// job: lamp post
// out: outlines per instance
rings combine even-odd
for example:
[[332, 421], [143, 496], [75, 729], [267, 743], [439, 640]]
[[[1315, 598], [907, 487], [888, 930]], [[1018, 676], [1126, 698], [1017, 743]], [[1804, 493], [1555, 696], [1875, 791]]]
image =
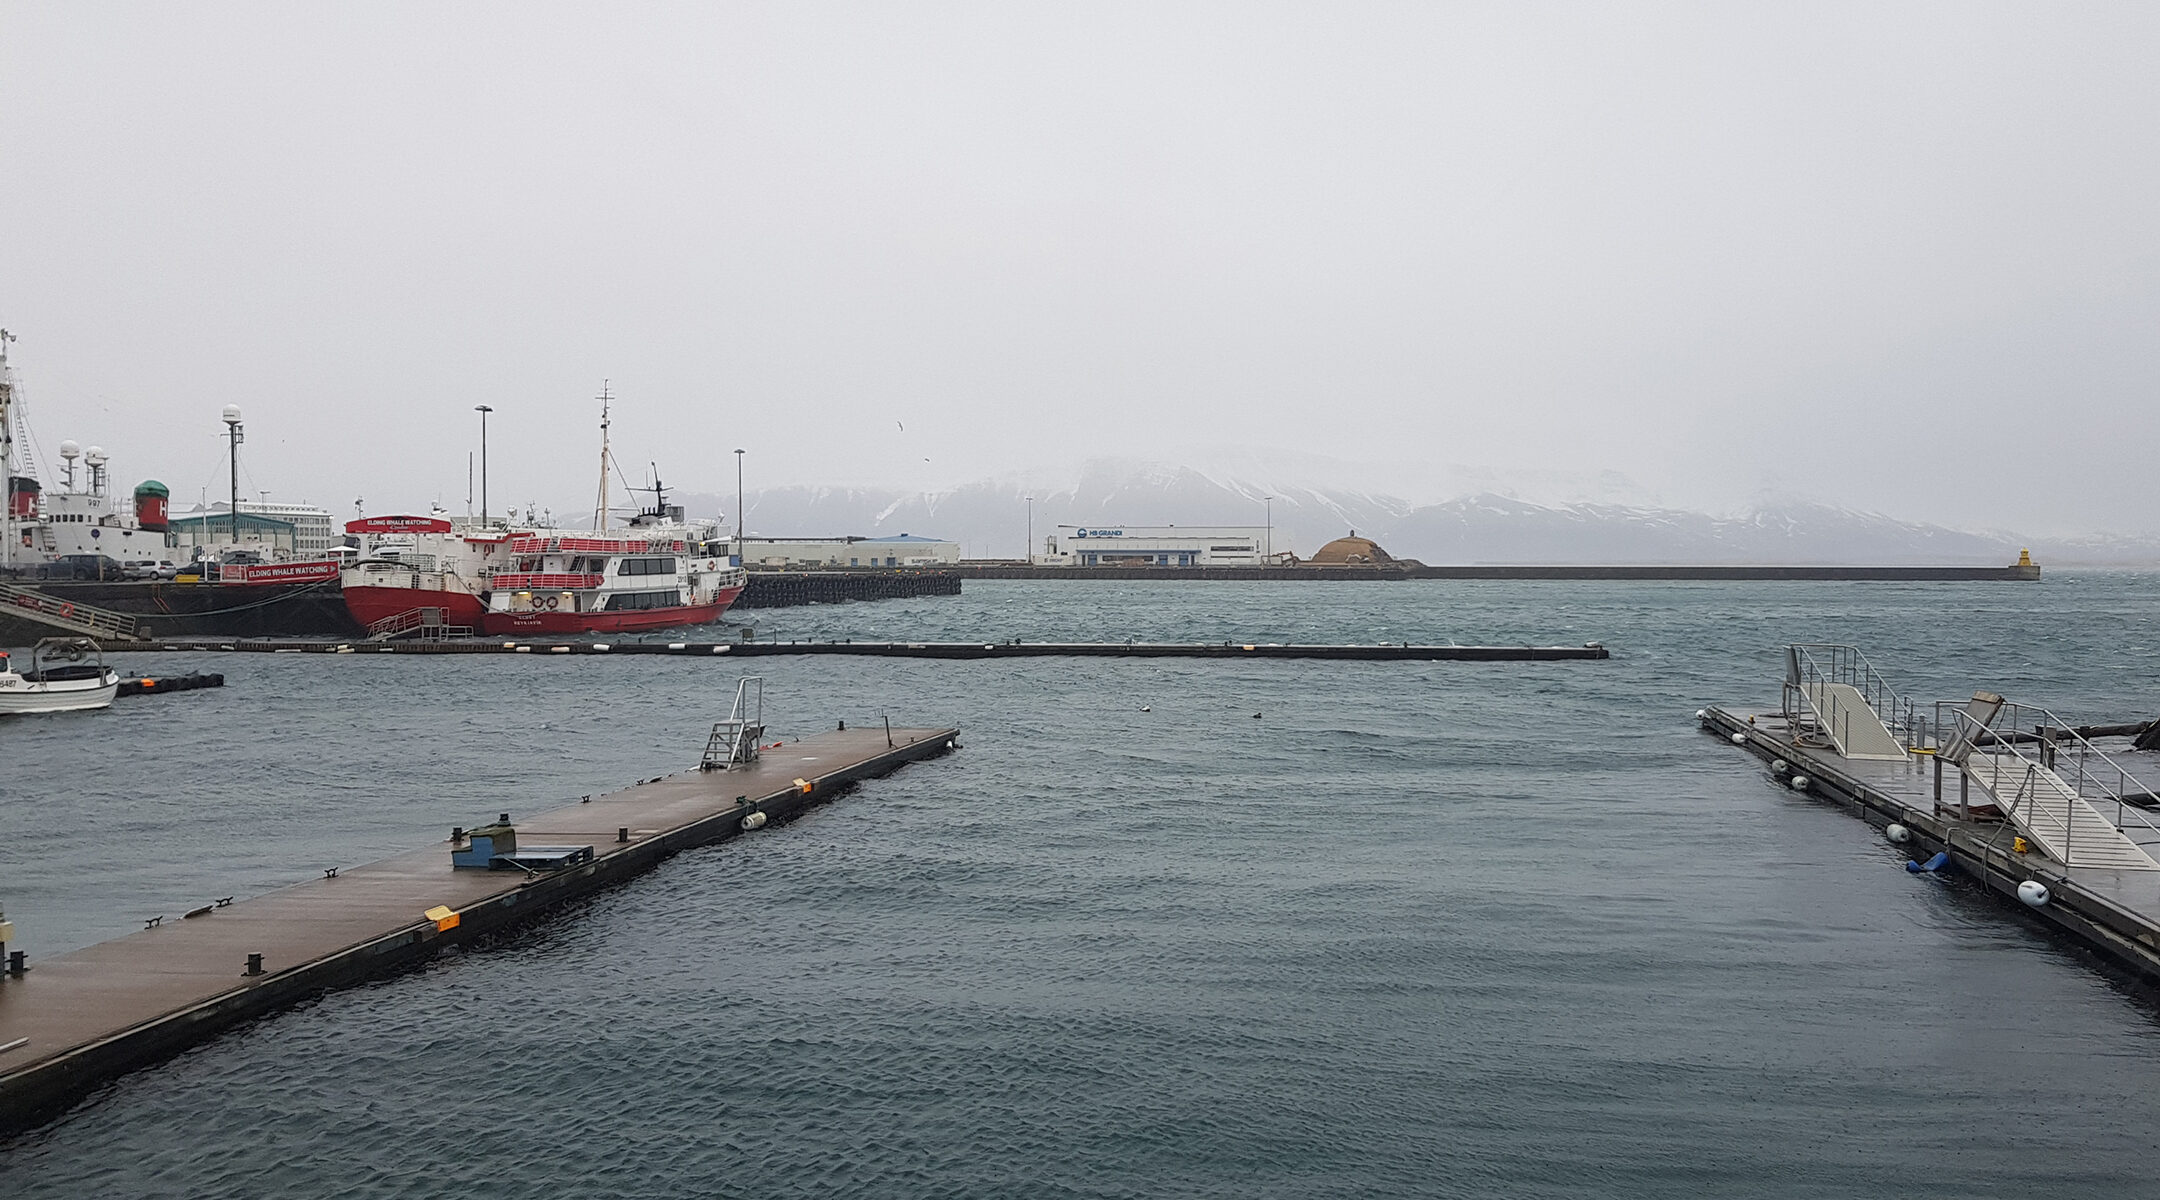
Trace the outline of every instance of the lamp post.
[[1267, 517], [1265, 548], [1265, 557], [1268, 564], [1272, 566], [1272, 494], [1265, 497]]
[[1033, 497], [1030, 495], [1025, 498], [1027, 503], [1027, 539], [1024, 545], [1023, 561], [1032, 564], [1032, 509]]
[[231, 540], [236, 550], [239, 542], [238, 527], [237, 447], [244, 441], [241, 408], [235, 404], [227, 404], [222, 411], [222, 418], [228, 429], [230, 456], [230, 469], [229, 522], [231, 534]]
[[736, 545], [737, 566], [742, 565], [744, 553], [743, 470], [744, 449], [738, 448], [734, 450], [738, 465], [738, 499]]
[[488, 470], [487, 449], [487, 417], [493, 410], [490, 406], [483, 404], [475, 406], [475, 411], [481, 414], [480, 480], [482, 528], [487, 528], [489, 515], [487, 491]]

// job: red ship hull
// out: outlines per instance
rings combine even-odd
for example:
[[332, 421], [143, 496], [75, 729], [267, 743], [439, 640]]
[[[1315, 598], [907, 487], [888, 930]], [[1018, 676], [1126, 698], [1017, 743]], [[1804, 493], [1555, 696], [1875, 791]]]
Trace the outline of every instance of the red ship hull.
[[717, 622], [729, 606], [740, 596], [741, 587], [722, 590], [712, 604], [636, 610], [587, 612], [486, 612], [479, 625], [485, 636], [638, 632]]
[[364, 586], [348, 586], [341, 592], [349, 612], [361, 626], [368, 627], [381, 620], [421, 608], [440, 608], [445, 610], [443, 624], [480, 629], [486, 611], [477, 597], [465, 592], [447, 590]]

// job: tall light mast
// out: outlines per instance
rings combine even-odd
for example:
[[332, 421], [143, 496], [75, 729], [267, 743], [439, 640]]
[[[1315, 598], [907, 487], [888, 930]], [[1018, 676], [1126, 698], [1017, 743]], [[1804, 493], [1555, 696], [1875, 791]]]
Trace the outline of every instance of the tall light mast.
[[0, 329], [0, 480], [0, 490], [5, 496], [4, 515], [0, 515], [0, 567], [13, 567], [16, 537], [14, 452], [13, 447], [13, 378], [8, 362], [7, 345], [16, 338], [8, 330]]
[[602, 444], [600, 454], [600, 468], [596, 512], [594, 525], [595, 531], [604, 531], [607, 527], [609, 507], [608, 486], [610, 408], [611, 400], [608, 381], [604, 379], [602, 392], [599, 397], [603, 405], [603, 413], [600, 427], [602, 434]]

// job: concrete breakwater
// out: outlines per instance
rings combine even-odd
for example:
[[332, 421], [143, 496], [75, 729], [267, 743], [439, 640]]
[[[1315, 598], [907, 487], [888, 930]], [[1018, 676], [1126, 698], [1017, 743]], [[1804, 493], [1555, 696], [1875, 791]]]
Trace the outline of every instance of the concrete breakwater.
[[966, 578], [1044, 580], [1203, 580], [1233, 582], [1300, 581], [1398, 582], [1412, 580], [1589, 580], [1648, 582], [1671, 581], [1849, 581], [1872, 582], [1917, 581], [2038, 581], [2041, 569], [2037, 565], [1975, 566], [1699, 565], [1634, 564], [1630, 565], [1430, 565], [1412, 562], [1377, 565], [1197, 566], [1097, 566], [1093, 567], [1033, 566], [1017, 562], [964, 562], [955, 569]]

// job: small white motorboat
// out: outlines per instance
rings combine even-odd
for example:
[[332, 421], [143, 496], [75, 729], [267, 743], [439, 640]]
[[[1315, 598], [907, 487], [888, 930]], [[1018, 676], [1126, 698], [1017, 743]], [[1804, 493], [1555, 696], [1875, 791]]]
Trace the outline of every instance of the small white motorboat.
[[104, 708], [112, 705], [120, 682], [116, 671], [104, 664], [101, 647], [86, 637], [46, 638], [33, 648], [31, 670], [17, 673], [5, 651], [0, 651], [0, 715], [63, 712]]

